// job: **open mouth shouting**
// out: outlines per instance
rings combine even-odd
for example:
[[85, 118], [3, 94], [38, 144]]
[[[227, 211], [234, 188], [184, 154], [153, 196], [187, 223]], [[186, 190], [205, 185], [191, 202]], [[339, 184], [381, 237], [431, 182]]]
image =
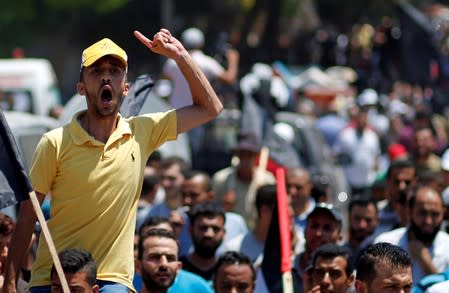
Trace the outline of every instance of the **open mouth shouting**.
[[102, 104], [105, 106], [109, 106], [111, 104], [113, 97], [112, 89], [109, 85], [105, 85], [101, 90], [100, 95]]

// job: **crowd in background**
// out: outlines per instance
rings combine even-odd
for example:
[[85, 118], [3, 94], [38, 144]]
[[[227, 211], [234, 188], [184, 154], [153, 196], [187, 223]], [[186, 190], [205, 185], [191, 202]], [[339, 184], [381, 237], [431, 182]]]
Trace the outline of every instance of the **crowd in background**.
[[[248, 290], [263, 292], [267, 278], [260, 275], [264, 260], [264, 251], [273, 212], [276, 205], [276, 168], [284, 168], [290, 216], [294, 274], [298, 292], [317, 292], [315, 288], [334, 288], [335, 292], [357, 289], [350, 269], [345, 272], [346, 277], [340, 286], [331, 273], [320, 271], [316, 266], [321, 253], [345, 255], [345, 268], [353, 267], [351, 255], [358, 260], [361, 251], [373, 243], [388, 242], [403, 248], [412, 259], [413, 285], [417, 284], [427, 276], [449, 270], [449, 252], [444, 247], [449, 238], [449, 217], [446, 210], [449, 206], [449, 126], [443, 66], [438, 73], [429, 63], [428, 83], [412, 83], [404, 80], [397, 48], [401, 32], [391, 19], [385, 18], [377, 29], [368, 24], [354, 26], [351, 36], [337, 34], [331, 28], [317, 31], [302, 54], [310, 56], [308, 63], [318, 66], [296, 80], [293, 68], [282, 64], [255, 64], [243, 77], [238, 75], [239, 58], [236, 49], [226, 51], [226, 60], [221, 64], [201, 51], [205, 39], [199, 30], [192, 28], [182, 40], [215, 88], [225, 107], [224, 113], [239, 112], [238, 119], [213, 122], [189, 132], [191, 152], [190, 161], [180, 157], [166, 157], [155, 151], [147, 163], [137, 215], [135, 245], [136, 274], [133, 285], [140, 291], [159, 283], [141, 264], [143, 244], [141, 237], [151, 237], [149, 226], [153, 226], [171, 231], [178, 241], [183, 278], [180, 273], [168, 292], [175, 292], [183, 282], [205, 284], [193, 290], [211, 290], [207, 282], [214, 282], [214, 289], [218, 292], [217, 262], [250, 262]], [[319, 132], [332, 156], [332, 162], [343, 175], [345, 190], [336, 190], [333, 180], [317, 181], [315, 166], [308, 165], [297, 141], [297, 130], [290, 124], [280, 121], [277, 114], [281, 112], [294, 113], [307, 120]], [[175, 109], [189, 102], [182, 93], [188, 85], [180, 79], [181, 73], [174, 63], [167, 62], [161, 76], [173, 82], [173, 95], [166, 98]], [[3, 214], [0, 220], [2, 252], [0, 265], [4, 263], [8, 241], [14, 226], [14, 220]], [[36, 243], [34, 238], [23, 266], [21, 279], [28, 280]], [[279, 146], [269, 148], [268, 164], [261, 170], [263, 146]], [[336, 76], [325, 69], [337, 67]], [[230, 255], [231, 250], [242, 254]]]

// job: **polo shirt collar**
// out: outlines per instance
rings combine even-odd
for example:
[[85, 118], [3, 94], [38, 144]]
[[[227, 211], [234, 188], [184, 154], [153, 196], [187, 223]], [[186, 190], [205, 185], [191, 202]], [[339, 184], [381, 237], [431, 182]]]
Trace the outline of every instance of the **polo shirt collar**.
[[[87, 143], [91, 143], [93, 145], [104, 145], [104, 143], [100, 142], [90, 135], [82, 127], [78, 118], [87, 111], [85, 110], [80, 112], [79, 112], [74, 115], [71, 122], [69, 126], [70, 132], [73, 142], [77, 145], [82, 145]], [[108, 141], [108, 144], [126, 135], [131, 135], [131, 129], [128, 121], [125, 119], [118, 112], [118, 124], [116, 129], [111, 135]]]

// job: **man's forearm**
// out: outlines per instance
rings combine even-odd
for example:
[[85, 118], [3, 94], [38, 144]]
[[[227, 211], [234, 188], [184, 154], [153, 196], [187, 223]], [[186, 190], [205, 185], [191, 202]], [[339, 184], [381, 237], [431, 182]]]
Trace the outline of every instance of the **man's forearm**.
[[221, 102], [204, 74], [199, 67], [193, 60], [186, 50], [175, 59], [177, 64], [187, 81], [189, 85], [191, 92], [193, 100], [193, 104], [199, 106], [209, 114], [212, 118], [217, 116], [221, 111], [223, 107]]

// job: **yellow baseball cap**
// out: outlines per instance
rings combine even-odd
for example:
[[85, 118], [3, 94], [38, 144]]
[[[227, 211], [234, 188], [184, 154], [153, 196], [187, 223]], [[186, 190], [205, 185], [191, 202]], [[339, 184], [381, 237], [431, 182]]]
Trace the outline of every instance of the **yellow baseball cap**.
[[127, 59], [127, 55], [125, 51], [115, 43], [111, 40], [107, 38], [104, 38], [85, 49], [82, 54], [81, 68], [88, 67], [104, 56], [111, 55], [117, 58], [124, 64], [126, 69], [128, 66]]

